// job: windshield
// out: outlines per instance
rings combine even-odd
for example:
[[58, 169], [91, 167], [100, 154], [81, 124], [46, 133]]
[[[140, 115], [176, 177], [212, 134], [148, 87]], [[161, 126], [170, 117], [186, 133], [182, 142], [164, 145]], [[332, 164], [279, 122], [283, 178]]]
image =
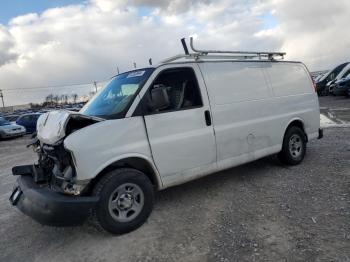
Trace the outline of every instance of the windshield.
[[325, 75], [323, 74], [320, 75], [315, 78], [315, 82], [317, 82]]
[[318, 78], [318, 82], [320, 82], [327, 78], [333, 71], [330, 71], [328, 72], [323, 75], [322, 74], [322, 78], [321, 76], [319, 80]]
[[111, 118], [119, 118], [124, 117], [126, 111], [129, 107], [137, 94], [139, 90], [147, 80], [150, 75], [154, 70], [153, 68], [146, 68], [148, 69], [143, 69], [127, 72], [116, 76], [84, 106], [80, 112], [80, 113], [91, 116], [95, 116], [108, 119]]
[[0, 126], [10, 125], [11, 123], [5, 119], [0, 117]]
[[350, 63], [345, 63], [341, 64], [334, 68], [330, 71], [329, 72], [324, 74], [323, 77], [318, 80], [318, 82], [320, 82], [326, 79], [327, 77], [327, 81], [331, 81], [335, 79], [335, 78], [340, 72], [341, 71], [345, 68], [344, 67], [348, 65]]
[[349, 77], [350, 73], [350, 69], [340, 78], [343, 78], [344, 79]]

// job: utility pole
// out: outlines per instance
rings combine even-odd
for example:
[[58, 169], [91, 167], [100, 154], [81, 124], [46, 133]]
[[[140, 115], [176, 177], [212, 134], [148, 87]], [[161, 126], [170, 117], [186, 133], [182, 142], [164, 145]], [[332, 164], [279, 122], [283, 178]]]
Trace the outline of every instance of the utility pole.
[[95, 88], [95, 92], [97, 93], [97, 82], [95, 80], [93, 83]]
[[3, 109], [5, 107], [4, 104], [3, 92], [4, 91], [0, 90], [0, 96], [2, 100]]

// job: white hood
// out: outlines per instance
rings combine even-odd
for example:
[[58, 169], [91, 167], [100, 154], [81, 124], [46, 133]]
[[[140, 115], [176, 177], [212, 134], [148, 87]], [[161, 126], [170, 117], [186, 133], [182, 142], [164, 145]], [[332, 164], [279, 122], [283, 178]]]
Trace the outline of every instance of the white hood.
[[104, 120], [99, 118], [95, 117], [86, 116], [79, 113], [65, 110], [54, 111], [48, 112], [40, 116], [37, 122], [37, 136], [41, 143], [49, 144], [51, 145], [56, 143], [60, 140], [66, 136], [66, 128], [67, 124], [71, 118], [90, 119], [96, 120], [96, 122]]

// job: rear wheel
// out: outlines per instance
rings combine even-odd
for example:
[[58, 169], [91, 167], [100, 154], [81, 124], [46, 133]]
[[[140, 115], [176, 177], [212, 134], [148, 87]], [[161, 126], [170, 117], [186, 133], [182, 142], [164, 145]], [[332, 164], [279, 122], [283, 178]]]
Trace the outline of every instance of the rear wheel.
[[152, 183], [145, 174], [137, 170], [129, 168], [122, 168], [110, 172], [103, 177], [96, 185], [93, 191], [93, 194], [100, 197], [99, 201], [92, 210], [91, 219], [93, 223], [97, 228], [105, 230], [113, 234], [122, 234], [134, 230], [143, 224], [147, 219], [152, 211], [154, 200], [154, 191]]
[[286, 132], [283, 141], [282, 149], [278, 156], [281, 162], [291, 165], [296, 165], [300, 163], [301, 163], [304, 158], [306, 151], [306, 138], [305, 134], [302, 129], [296, 126], [291, 126]]

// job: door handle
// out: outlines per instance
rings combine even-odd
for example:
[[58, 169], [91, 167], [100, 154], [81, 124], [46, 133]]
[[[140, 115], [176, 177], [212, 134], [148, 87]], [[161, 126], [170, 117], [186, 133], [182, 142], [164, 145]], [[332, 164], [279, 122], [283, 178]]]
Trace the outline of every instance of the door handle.
[[204, 113], [206, 124], [207, 126], [211, 126], [212, 122], [211, 120], [211, 116], [209, 110], [206, 110]]

